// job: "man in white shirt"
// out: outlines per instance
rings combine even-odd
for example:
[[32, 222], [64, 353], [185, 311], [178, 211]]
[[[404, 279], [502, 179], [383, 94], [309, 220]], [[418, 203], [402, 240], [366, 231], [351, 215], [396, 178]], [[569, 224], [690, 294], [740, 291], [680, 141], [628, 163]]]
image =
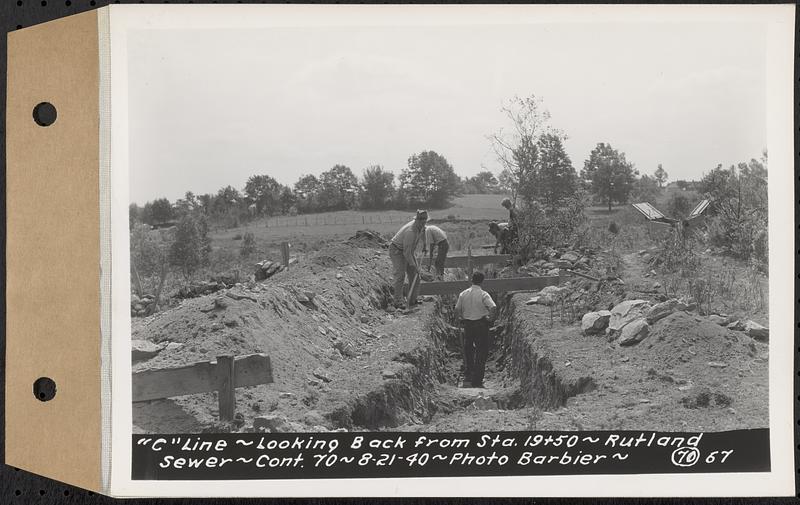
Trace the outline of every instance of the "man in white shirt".
[[[425, 238], [422, 251], [424, 255], [429, 248], [430, 253], [429, 264], [435, 265], [436, 276], [437, 280], [442, 280], [443, 278], [446, 259], [449, 248], [449, 244], [447, 240], [447, 234], [441, 229], [434, 225], [426, 225]], [[437, 254], [435, 262], [433, 261], [434, 251], [434, 246], [437, 250]]]
[[[415, 253], [418, 246], [423, 237], [428, 216], [426, 210], [417, 210], [416, 219], [402, 226], [392, 239], [389, 248], [389, 253], [393, 268], [394, 292], [394, 307], [399, 308], [405, 308], [403, 297], [403, 288], [406, 275], [408, 277], [410, 286], [419, 270]], [[409, 293], [409, 299], [416, 300], [414, 293]]]
[[463, 342], [465, 366], [465, 372], [464, 387], [483, 387], [483, 379], [489, 347], [489, 318], [494, 318], [496, 305], [489, 294], [480, 287], [485, 277], [481, 271], [475, 271], [472, 277], [472, 286], [460, 293], [455, 308], [455, 314], [461, 321], [464, 327], [464, 338]]

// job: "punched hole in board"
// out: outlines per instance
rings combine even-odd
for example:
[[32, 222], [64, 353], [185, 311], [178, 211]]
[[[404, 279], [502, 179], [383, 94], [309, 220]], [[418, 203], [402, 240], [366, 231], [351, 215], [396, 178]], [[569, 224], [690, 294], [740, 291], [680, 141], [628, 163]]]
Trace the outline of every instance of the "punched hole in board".
[[48, 377], [39, 377], [33, 384], [33, 394], [39, 401], [45, 402], [53, 399], [56, 393], [56, 383]]
[[34, 120], [39, 126], [46, 127], [51, 125], [57, 120], [57, 110], [50, 102], [41, 102], [34, 107], [32, 115]]

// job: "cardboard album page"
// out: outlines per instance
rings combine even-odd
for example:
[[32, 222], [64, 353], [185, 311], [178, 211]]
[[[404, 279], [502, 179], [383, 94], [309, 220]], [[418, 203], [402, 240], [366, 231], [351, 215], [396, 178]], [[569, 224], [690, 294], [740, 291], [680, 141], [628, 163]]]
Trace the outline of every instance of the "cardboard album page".
[[7, 463], [116, 496], [786, 496], [794, 493], [793, 414], [793, 85], [794, 9], [792, 5], [690, 6], [439, 6], [427, 5], [115, 6], [16, 32], [9, 37]]

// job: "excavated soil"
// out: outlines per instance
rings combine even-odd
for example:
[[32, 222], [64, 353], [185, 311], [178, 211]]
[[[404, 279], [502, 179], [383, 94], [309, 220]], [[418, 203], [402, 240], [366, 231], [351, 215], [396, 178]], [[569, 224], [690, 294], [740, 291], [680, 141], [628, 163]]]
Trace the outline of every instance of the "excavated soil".
[[[266, 353], [271, 359], [275, 383], [237, 390], [236, 419], [231, 423], [219, 423], [215, 392], [133, 404], [134, 432], [250, 431], [259, 415], [280, 420], [280, 431], [375, 430], [451, 431], [635, 429], [710, 431], [767, 426], [768, 345], [717, 325], [697, 313], [677, 312], [653, 324], [649, 337], [634, 347], [622, 347], [604, 336], [582, 336], [579, 324], [553, 319], [551, 307], [525, 304], [531, 293], [510, 293], [497, 299], [502, 312], [492, 331], [494, 341], [483, 389], [458, 388], [462, 364], [458, 331], [451, 316], [453, 296], [430, 298], [409, 313], [386, 309], [390, 294], [390, 263], [381, 242], [362, 236], [353, 242], [333, 246], [302, 258], [288, 270], [259, 283], [244, 284], [210, 295], [182, 301], [177, 307], [145, 319], [134, 319], [133, 338], [171, 345], [149, 360], [134, 363], [134, 371], [179, 366], [228, 354]], [[606, 305], [625, 298], [625, 291], [615, 284], [606, 295], [593, 297], [591, 304]], [[576, 281], [570, 284], [576, 289], [587, 284]]]

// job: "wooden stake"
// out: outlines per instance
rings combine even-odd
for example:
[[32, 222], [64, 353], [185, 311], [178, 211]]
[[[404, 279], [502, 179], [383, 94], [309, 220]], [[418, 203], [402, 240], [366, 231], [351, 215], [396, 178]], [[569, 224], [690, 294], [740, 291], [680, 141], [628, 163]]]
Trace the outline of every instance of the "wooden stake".
[[282, 242], [281, 245], [282, 263], [285, 268], [289, 268], [289, 258], [290, 260], [289, 247], [290, 247], [288, 242]]
[[234, 356], [231, 355], [217, 356], [217, 367], [216, 365], [219, 408], [219, 415], [221, 420], [226, 421], [232, 421], [234, 417], [235, 405], [235, 388], [234, 379], [235, 375], [234, 362]]

